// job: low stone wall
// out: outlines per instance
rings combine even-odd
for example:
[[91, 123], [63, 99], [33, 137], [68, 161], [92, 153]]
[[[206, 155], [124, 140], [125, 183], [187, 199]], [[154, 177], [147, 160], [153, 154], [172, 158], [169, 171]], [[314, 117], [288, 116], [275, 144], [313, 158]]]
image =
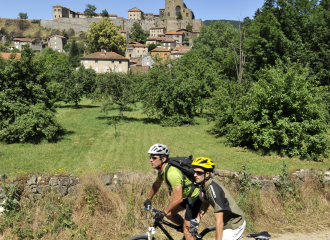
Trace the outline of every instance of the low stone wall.
[[[81, 185], [81, 180], [73, 175], [58, 175], [50, 176], [35, 174], [30, 174], [25, 176], [17, 178], [14, 182], [16, 182], [22, 187], [24, 192], [29, 194], [35, 200], [41, 199], [45, 193], [50, 192], [56, 193], [62, 196], [68, 195], [76, 195]], [[157, 171], [150, 173], [132, 173], [128, 174], [122, 173], [114, 173], [97, 176], [98, 180], [100, 181], [110, 189], [108, 190], [113, 190], [118, 186], [125, 184], [132, 184], [139, 178], [148, 179], [152, 183], [156, 178]], [[277, 175], [272, 176], [253, 176], [251, 179], [253, 185], [259, 185], [262, 191], [266, 191], [275, 190], [276, 186], [276, 183], [280, 181], [280, 177]], [[214, 177], [227, 184], [232, 184], [234, 188], [237, 186], [240, 177], [242, 173], [225, 170], [216, 169], [214, 173]], [[292, 173], [298, 186], [302, 184], [308, 176], [317, 176], [320, 172], [316, 170], [305, 170], [301, 169]], [[326, 171], [324, 174], [324, 184], [330, 187], [330, 171]], [[6, 175], [0, 175], [1, 180], [10, 183]], [[1, 186], [0, 188], [0, 194], [2, 191]]]

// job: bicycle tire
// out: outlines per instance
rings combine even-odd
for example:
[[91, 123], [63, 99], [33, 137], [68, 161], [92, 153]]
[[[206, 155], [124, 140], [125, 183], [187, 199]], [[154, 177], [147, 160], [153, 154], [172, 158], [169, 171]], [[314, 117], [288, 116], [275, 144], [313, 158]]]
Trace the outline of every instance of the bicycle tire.
[[202, 238], [208, 233], [214, 231], [215, 231], [216, 227], [215, 226], [211, 226], [206, 228], [200, 233], [200, 234]]
[[[127, 240], [148, 240], [148, 235], [144, 234], [140, 235], [137, 235], [130, 238]], [[153, 240], [158, 240], [155, 238], [153, 238]]]

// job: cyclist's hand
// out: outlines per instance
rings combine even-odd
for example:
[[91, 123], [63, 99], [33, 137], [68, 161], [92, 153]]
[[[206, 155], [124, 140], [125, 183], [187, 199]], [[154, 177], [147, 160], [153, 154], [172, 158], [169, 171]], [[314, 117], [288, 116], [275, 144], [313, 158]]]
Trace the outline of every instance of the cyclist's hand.
[[144, 201], [144, 205], [147, 210], [151, 210], [151, 200], [147, 199], [148, 200]]
[[158, 211], [160, 212], [158, 212], [154, 215], [154, 219], [160, 221], [166, 216], [166, 213], [164, 212]]
[[194, 219], [190, 221], [190, 227], [191, 229], [195, 229], [198, 230], [199, 222], [199, 220], [198, 219]]

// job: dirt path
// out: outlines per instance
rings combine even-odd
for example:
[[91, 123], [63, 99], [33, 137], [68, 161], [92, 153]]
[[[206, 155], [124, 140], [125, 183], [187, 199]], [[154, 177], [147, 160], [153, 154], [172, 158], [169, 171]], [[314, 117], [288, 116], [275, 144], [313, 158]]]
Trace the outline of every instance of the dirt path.
[[[320, 240], [318, 239], [325, 240], [330, 240], [330, 229], [326, 231], [315, 232], [313, 233], [295, 233], [277, 234], [270, 234], [272, 235], [271, 240], [313, 240]], [[251, 240], [251, 238], [244, 237], [242, 240]]]

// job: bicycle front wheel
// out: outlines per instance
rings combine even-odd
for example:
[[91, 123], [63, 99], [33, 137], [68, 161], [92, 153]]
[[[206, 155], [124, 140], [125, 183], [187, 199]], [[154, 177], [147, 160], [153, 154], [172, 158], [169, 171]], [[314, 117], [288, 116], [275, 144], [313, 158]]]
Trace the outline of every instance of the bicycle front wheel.
[[211, 226], [203, 230], [200, 234], [202, 238], [208, 233], [214, 231], [215, 231], [216, 227], [215, 226]]
[[[137, 235], [130, 238], [127, 240], [148, 240], [148, 235], [144, 234], [140, 235]], [[156, 238], [152, 238], [152, 240], [158, 240]]]

